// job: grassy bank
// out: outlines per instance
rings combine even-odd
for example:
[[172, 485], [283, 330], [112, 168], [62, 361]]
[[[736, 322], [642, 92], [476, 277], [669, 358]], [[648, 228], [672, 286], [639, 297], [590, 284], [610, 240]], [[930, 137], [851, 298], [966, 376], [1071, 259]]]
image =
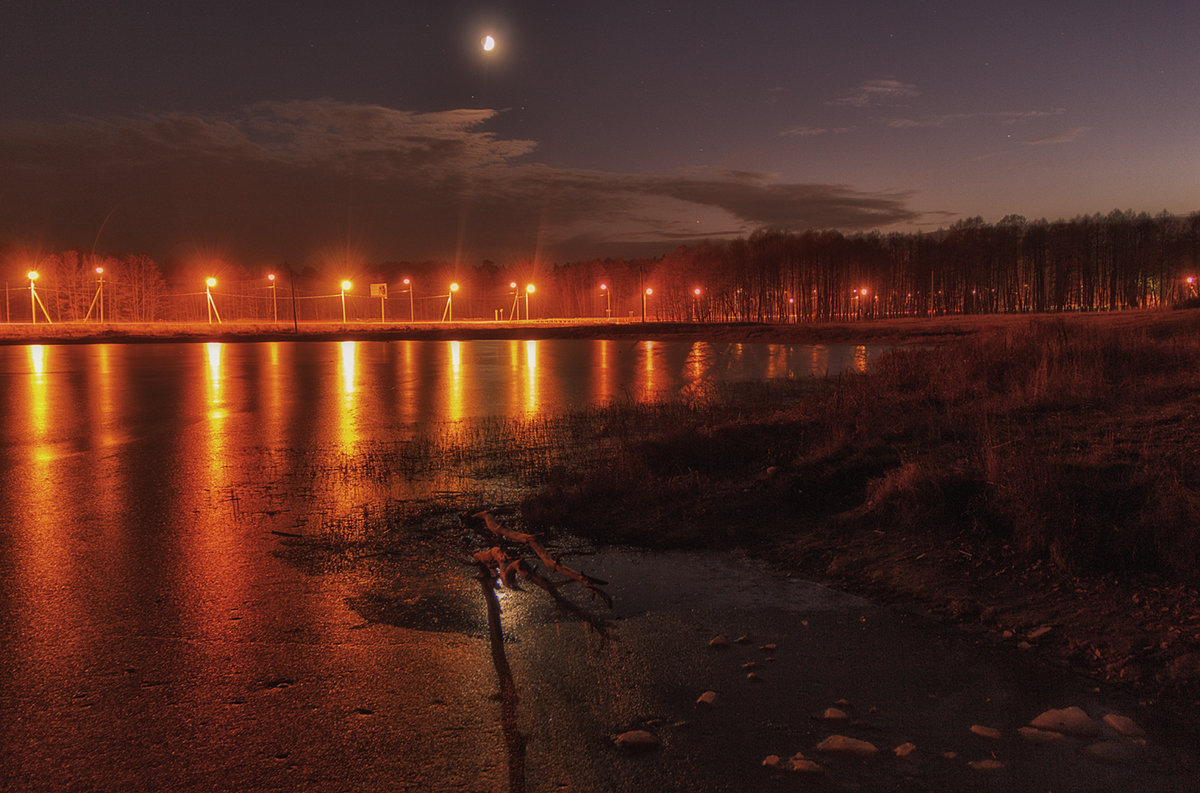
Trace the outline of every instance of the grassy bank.
[[615, 409], [573, 432], [591, 438], [548, 467], [545, 486], [521, 505], [526, 521], [544, 530], [563, 529], [605, 540], [652, 546], [749, 546], [805, 573], [881, 597], [906, 599], [1018, 642], [1034, 633], [1046, 654], [1099, 675], [1200, 699], [1200, 614], [1195, 586], [1200, 577], [1200, 475], [1194, 463], [1200, 444], [1200, 316], [1179, 314], [1171, 322], [1137, 325], [1045, 320], [989, 330], [949, 344], [897, 350], [880, 358], [868, 375], [847, 375], [808, 392], [692, 402], [663, 423], [638, 418], [649, 408]]

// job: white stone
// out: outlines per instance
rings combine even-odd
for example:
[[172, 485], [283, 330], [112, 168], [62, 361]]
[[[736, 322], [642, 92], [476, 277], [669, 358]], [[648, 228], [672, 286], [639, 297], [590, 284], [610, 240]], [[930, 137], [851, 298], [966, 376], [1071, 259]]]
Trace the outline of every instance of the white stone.
[[1122, 715], [1110, 713], [1103, 716], [1103, 721], [1110, 727], [1121, 735], [1129, 737], [1144, 737], [1146, 734], [1143, 729], [1130, 718]]
[[717, 692], [709, 690], [702, 693], [697, 700], [697, 704], [711, 707], [714, 705], [717, 698]]
[[828, 737], [818, 744], [817, 751], [831, 753], [851, 754], [858, 756], [868, 756], [878, 753], [878, 748], [866, 741], [835, 734]]
[[971, 726], [970, 732], [980, 737], [995, 740], [1002, 738], [1002, 734], [1000, 730], [990, 727], [976, 724]]
[[897, 757], [906, 757], [912, 754], [916, 751], [916, 745], [910, 742], [906, 742], [895, 747], [894, 752]]
[[1030, 726], [1039, 729], [1080, 736], [1091, 736], [1099, 734], [1101, 730], [1100, 725], [1078, 706], [1072, 706], [1062, 709], [1049, 709], [1031, 721]]
[[650, 732], [643, 730], [630, 730], [617, 736], [614, 740], [618, 747], [624, 749], [634, 751], [642, 751], [657, 748], [661, 745], [659, 739]]

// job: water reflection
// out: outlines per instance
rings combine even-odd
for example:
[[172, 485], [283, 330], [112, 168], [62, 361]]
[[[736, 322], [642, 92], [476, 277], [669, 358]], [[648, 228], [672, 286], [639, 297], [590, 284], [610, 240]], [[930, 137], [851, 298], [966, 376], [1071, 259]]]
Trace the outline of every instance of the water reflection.
[[538, 344], [537, 340], [526, 340], [525, 347], [526, 371], [525, 376], [525, 416], [530, 417], [539, 413], [538, 380], [537, 362]]
[[223, 343], [211, 342], [205, 345], [206, 351], [208, 378], [208, 418], [215, 420], [224, 419], [223, 402], [221, 391], [222, 383], [222, 365]]

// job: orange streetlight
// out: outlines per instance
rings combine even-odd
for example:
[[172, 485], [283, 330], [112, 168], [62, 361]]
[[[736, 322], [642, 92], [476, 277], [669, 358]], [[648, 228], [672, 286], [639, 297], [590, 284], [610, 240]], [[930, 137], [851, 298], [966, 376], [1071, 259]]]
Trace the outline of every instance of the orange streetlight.
[[274, 273], [270, 273], [267, 277], [271, 291], [273, 310], [273, 322], [278, 324], [277, 308], [276, 277]]
[[602, 283], [600, 286], [600, 290], [604, 293], [606, 304], [606, 318], [611, 318], [611, 301], [610, 299], [611, 293], [606, 283]]
[[208, 324], [212, 325], [212, 320], [215, 313], [218, 324], [222, 324], [214, 300], [211, 294], [211, 289], [218, 283], [214, 277], [208, 277], [206, 280], [206, 299], [208, 314]]
[[341, 300], [343, 324], [346, 324], [346, 316], [345, 293], [351, 289], [352, 283], [348, 280], [343, 280], [340, 285], [341, 289]]
[[413, 300], [413, 293], [411, 279], [406, 277], [401, 281], [410, 295], [410, 323], [415, 322], [415, 312]]
[[456, 282], [452, 282], [449, 287], [449, 292], [446, 310], [443, 317], [444, 321], [453, 321], [452, 314], [452, 302], [453, 294], [460, 290], [460, 285]]
[[531, 294], [535, 292], [535, 286], [532, 284], [528, 284], [525, 289], [525, 297], [526, 321], [530, 320], [530, 312], [529, 299]]
[[511, 293], [514, 299], [509, 318], [511, 322], [515, 318], [519, 320], [517, 313], [519, 306], [520, 295], [517, 282], [511, 281], [509, 286], [512, 291]]
[[647, 297], [653, 294], [653, 288], [646, 288], [642, 295], [642, 320], [643, 324], [647, 321], [646, 317], [647, 309]]
[[32, 270], [26, 273], [30, 283], [31, 299], [31, 319], [32, 323], [36, 324], [36, 311], [39, 300], [36, 294], [35, 282], [39, 277], [39, 272]]
[[692, 290], [694, 298], [694, 305], [696, 320], [698, 323], [701, 319], [701, 315], [699, 301], [702, 291], [701, 287], [696, 287]]

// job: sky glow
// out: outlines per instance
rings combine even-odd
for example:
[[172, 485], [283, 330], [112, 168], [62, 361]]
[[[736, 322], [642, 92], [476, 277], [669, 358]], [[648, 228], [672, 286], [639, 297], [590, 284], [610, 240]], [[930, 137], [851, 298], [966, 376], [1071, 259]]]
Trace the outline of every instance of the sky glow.
[[1116, 3], [693, 3], [669, 7], [650, 4], [450, 3], [405, 9], [355, 0], [300, 10], [279, 2], [244, 5], [219, 0], [202, 11], [119, 0], [66, 13], [52, 4], [25, 4], [0, 31], [0, 202], [0, 245], [147, 253], [160, 259], [205, 250], [245, 262], [312, 262], [353, 254], [364, 259], [559, 259], [662, 253], [681, 243], [743, 235], [758, 228], [929, 231], [978, 214], [993, 222], [1008, 214], [1054, 219], [1119, 209], [1184, 213], [1200, 210], [1195, 75], [1200, 73], [1200, 6], [1192, 2]]

